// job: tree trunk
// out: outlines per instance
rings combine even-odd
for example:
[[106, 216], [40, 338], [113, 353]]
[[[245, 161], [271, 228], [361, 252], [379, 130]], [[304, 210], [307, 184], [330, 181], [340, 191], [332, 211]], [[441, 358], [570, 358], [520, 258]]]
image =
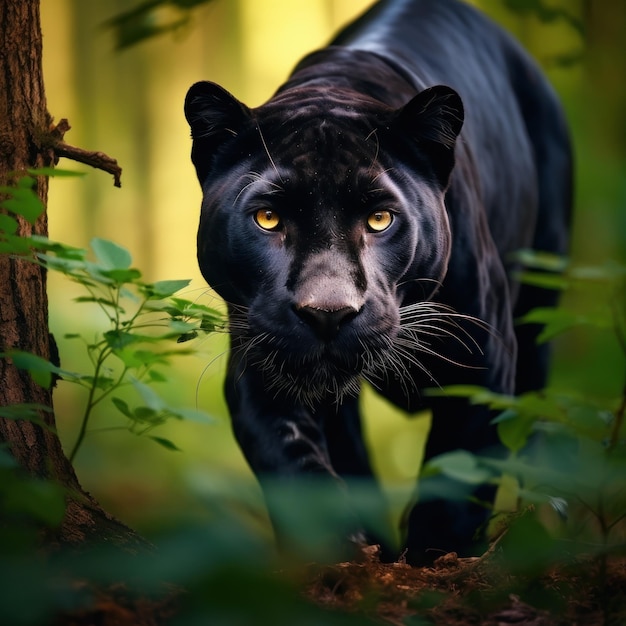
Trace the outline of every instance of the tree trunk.
[[[40, 25], [39, 0], [0, 0], [0, 185], [11, 185], [26, 169], [53, 165], [53, 153], [42, 146], [42, 141], [48, 132], [52, 119], [47, 111], [42, 72], [42, 37]], [[0, 442], [6, 442], [19, 465], [33, 476], [55, 480], [68, 490], [66, 517], [55, 538], [64, 543], [77, 543], [87, 539], [102, 539], [125, 545], [142, 542], [135, 534], [102, 511], [96, 501], [80, 487], [73, 468], [65, 456], [59, 439], [54, 432], [27, 421], [0, 419]], [[32, 353], [50, 359], [51, 337], [49, 333], [45, 269], [31, 262], [0, 254], [0, 353], [15, 349]], [[36, 384], [27, 371], [17, 369], [10, 360], [2, 358], [0, 362], [0, 407], [23, 403], [36, 403], [52, 408], [52, 392]], [[47, 235], [47, 217], [45, 212], [33, 227], [20, 217], [19, 234], [26, 236], [32, 234]], [[40, 175], [37, 180], [36, 193], [46, 207], [48, 179]], [[55, 424], [54, 412], [41, 412], [41, 420], [54, 429]]]

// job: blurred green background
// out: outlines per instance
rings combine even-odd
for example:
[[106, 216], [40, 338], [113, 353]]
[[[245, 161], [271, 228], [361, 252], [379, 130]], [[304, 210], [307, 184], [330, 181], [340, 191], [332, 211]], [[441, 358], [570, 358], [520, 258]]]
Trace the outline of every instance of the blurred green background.
[[[94, 236], [110, 239], [128, 248], [147, 280], [193, 278], [185, 296], [216, 307], [219, 300], [206, 288], [195, 263], [195, 239], [201, 194], [189, 157], [191, 139], [181, 108], [187, 88], [197, 79], [215, 80], [253, 107], [271, 96], [303, 53], [324, 45], [335, 31], [373, 3], [366, 0], [214, 0], [186, 15], [169, 5], [154, 15], [164, 23], [187, 16], [192, 19], [175, 31], [116, 52], [113, 30], [103, 26], [107, 20], [142, 3], [125, 0], [43, 0], [44, 66], [48, 107], [55, 119], [68, 118], [73, 128], [65, 137], [67, 143], [113, 155], [124, 169], [122, 190], [113, 187], [111, 176], [91, 170], [85, 178], [52, 180], [49, 201], [50, 238], [84, 248]], [[581, 265], [626, 261], [626, 3], [601, 0], [475, 0], [476, 4], [513, 33], [543, 66], [562, 99], [571, 125], [576, 153], [576, 211], [571, 258]], [[148, 531], [155, 519], [201, 511], [200, 496], [244, 488], [261, 502], [252, 477], [232, 438], [221, 389], [228, 341], [222, 333], [198, 340], [199, 354], [177, 359], [158, 391], [171, 403], [203, 409], [216, 418], [213, 426], [177, 421], [153, 433], [173, 440], [182, 451], [168, 452], [149, 440], [118, 431], [90, 433], [74, 464], [83, 485], [113, 514], [137, 529]], [[419, 465], [428, 416], [404, 416], [368, 392], [363, 401], [376, 467], [389, 488], [410, 491]], [[585, 394], [611, 397], [619, 395], [625, 368], [612, 336], [575, 332], [557, 340], [552, 386], [574, 388]], [[88, 362], [77, 342], [63, 339], [65, 333], [93, 334], [105, 322], [94, 308], [72, 302], [81, 292], [64, 278], [50, 275], [50, 320], [65, 369], [84, 371]], [[81, 390], [61, 381], [55, 393], [58, 427], [67, 451], [75, 440], [85, 398]], [[125, 421], [110, 404], [95, 415], [92, 428], [105, 428]], [[565, 303], [574, 307], [607, 306], [604, 301], [589, 302], [575, 292], [567, 294]], [[88, 171], [86, 167], [62, 160], [59, 167]]]

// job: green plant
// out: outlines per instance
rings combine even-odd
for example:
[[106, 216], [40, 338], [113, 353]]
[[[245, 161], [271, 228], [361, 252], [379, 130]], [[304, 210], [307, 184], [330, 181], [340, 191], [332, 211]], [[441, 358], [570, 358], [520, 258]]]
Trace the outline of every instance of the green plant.
[[[424, 477], [441, 473], [473, 485], [489, 482], [501, 486], [509, 475], [519, 480], [518, 498], [529, 515], [514, 515], [502, 544], [509, 567], [538, 575], [556, 562], [573, 562], [583, 555], [597, 558], [600, 582], [606, 573], [608, 559], [611, 554], [623, 554], [626, 548], [621, 530], [626, 519], [626, 451], [626, 385], [625, 381], [612, 397], [592, 396], [567, 389], [550, 388], [513, 397], [494, 393], [482, 388], [465, 386], [451, 387], [430, 393], [469, 398], [470, 402], [486, 405], [498, 415], [494, 420], [502, 442], [509, 452], [508, 459], [495, 459], [458, 451], [433, 459], [424, 469]], [[562, 259], [524, 251], [519, 257], [527, 268], [519, 275], [523, 281], [537, 286], [585, 294], [573, 307], [567, 304], [554, 308], [536, 309], [527, 314], [519, 323], [540, 323], [544, 325], [539, 341], [547, 341], [562, 333], [581, 328], [593, 333], [610, 333], [622, 361], [618, 367], [626, 379], [626, 267], [612, 262], [599, 267], [569, 267]], [[547, 516], [544, 505], [558, 515]], [[584, 368], [593, 368], [595, 364], [586, 362]]]
[[[189, 284], [190, 280], [167, 280], [150, 283], [143, 281], [141, 272], [133, 267], [130, 253], [124, 248], [110, 241], [96, 238], [91, 241], [92, 261], [86, 250], [73, 247], [38, 236], [24, 237], [19, 235], [18, 216], [34, 224], [44, 209], [33, 190], [36, 175], [70, 175], [74, 173], [61, 170], [31, 170], [28, 176], [20, 178], [15, 187], [1, 187], [0, 192], [8, 196], [1, 206], [12, 214], [0, 214], [0, 252], [19, 255], [63, 274], [83, 288], [87, 294], [76, 298], [77, 302], [98, 306], [110, 326], [90, 341], [77, 332], [64, 337], [83, 342], [91, 365], [90, 373], [73, 372], [35, 355], [13, 350], [0, 355], [12, 359], [17, 367], [27, 370], [38, 384], [48, 388], [56, 377], [85, 389], [87, 396], [77, 439], [68, 458], [73, 461], [87, 434], [94, 408], [105, 400], [110, 399], [115, 408], [128, 419], [128, 430], [135, 434], [146, 434], [171, 418], [211, 421], [202, 411], [171, 406], [156, 393], [150, 385], [166, 380], [159, 367], [169, 364], [172, 357], [190, 353], [190, 349], [180, 349], [175, 345], [195, 339], [198, 334], [212, 332], [223, 325], [223, 317], [219, 312], [203, 305], [175, 295]], [[37, 407], [22, 405], [10, 409], [10, 417], [22, 419], [37, 419]], [[132, 407], [115, 393], [121, 388], [130, 385], [136, 390], [142, 402]], [[152, 435], [152, 440], [171, 450], [177, 449], [172, 441]]]

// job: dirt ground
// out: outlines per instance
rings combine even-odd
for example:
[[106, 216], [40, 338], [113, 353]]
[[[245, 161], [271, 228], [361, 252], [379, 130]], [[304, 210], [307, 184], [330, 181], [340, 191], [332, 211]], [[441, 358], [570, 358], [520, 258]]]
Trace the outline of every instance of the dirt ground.
[[[494, 554], [472, 559], [460, 559], [453, 553], [440, 557], [431, 568], [417, 568], [401, 563], [380, 563], [375, 548], [367, 548], [361, 562], [353, 561], [327, 566], [310, 566], [303, 575], [302, 593], [311, 602], [320, 606], [362, 615], [368, 618], [368, 623], [456, 626], [619, 626], [626, 624], [626, 559], [611, 559], [604, 567], [596, 562], [580, 563], [571, 568], [557, 568], [539, 578], [533, 577], [513, 576], [500, 567]], [[94, 605], [87, 610], [60, 618], [55, 626], [165, 626], [176, 615], [177, 593], [169, 595], [158, 601], [135, 597], [122, 585], [104, 590], [96, 591]]]
[[318, 574], [307, 592], [315, 602], [352, 611], [361, 609], [384, 624], [402, 625], [408, 616], [422, 616], [425, 622], [443, 626], [614, 626], [626, 624], [626, 559], [609, 561], [607, 572], [601, 572], [598, 564], [586, 563], [566, 571], [557, 568], [537, 580], [511, 576], [498, 566], [497, 559], [487, 557], [460, 559], [453, 553], [440, 557], [431, 568], [416, 568], [400, 563], [382, 564], [374, 557], [363, 563], [349, 562], [326, 568]]

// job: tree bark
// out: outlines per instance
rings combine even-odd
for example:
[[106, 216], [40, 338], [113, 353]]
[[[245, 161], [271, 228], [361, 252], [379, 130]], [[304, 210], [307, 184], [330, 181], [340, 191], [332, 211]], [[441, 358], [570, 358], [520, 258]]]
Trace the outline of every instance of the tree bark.
[[[26, 174], [26, 169], [53, 165], [53, 153], [43, 145], [53, 120], [47, 110], [42, 71], [42, 37], [40, 25], [39, 0], [0, 0], [0, 185], [12, 185], [19, 176]], [[103, 511], [92, 497], [83, 491], [54, 431], [55, 413], [42, 411], [40, 417], [52, 430], [43, 428], [29, 421], [0, 419], [0, 442], [6, 442], [19, 465], [32, 476], [56, 480], [68, 491], [66, 516], [55, 538], [63, 543], [79, 543], [85, 540], [103, 540], [130, 547], [140, 546], [144, 542], [132, 532]], [[12, 350], [21, 350], [49, 359], [51, 340], [49, 332], [45, 269], [29, 261], [0, 254], [0, 353]], [[52, 407], [52, 392], [36, 384], [27, 371], [17, 369], [9, 359], [1, 358], [0, 363], [0, 407], [30, 402]], [[19, 234], [25, 236], [32, 234], [47, 235], [47, 216], [45, 211], [34, 226], [19, 218]], [[46, 207], [48, 178], [40, 175], [37, 179], [36, 193]]]

